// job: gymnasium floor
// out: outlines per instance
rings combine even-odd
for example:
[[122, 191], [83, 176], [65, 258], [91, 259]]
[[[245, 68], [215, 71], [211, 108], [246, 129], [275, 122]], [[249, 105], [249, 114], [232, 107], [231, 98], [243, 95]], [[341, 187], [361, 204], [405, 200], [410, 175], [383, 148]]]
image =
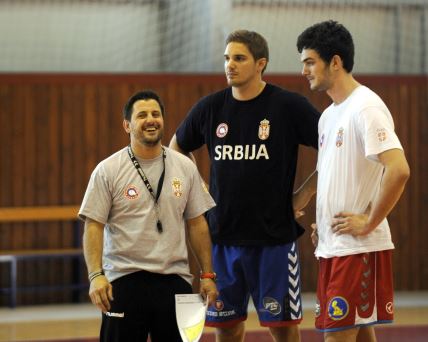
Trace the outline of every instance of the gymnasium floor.
[[[89, 304], [74, 304], [70, 305], [56, 305], [27, 307], [19, 307], [15, 309], [0, 308], [0, 342], [8, 341], [67, 342], [96, 342], [98, 336], [100, 316], [96, 308]], [[395, 322], [391, 325], [379, 326], [377, 330], [378, 342], [405, 342], [409, 341], [414, 342], [428, 341], [428, 292], [418, 292], [416, 293], [397, 293], [395, 301]], [[303, 296], [304, 319], [301, 325], [302, 341], [322, 341], [322, 335], [313, 329], [314, 314], [312, 309], [314, 305], [314, 295], [306, 293]], [[265, 328], [260, 328], [254, 311], [251, 308], [247, 324], [246, 342], [263, 342], [272, 341]], [[200, 342], [214, 342], [214, 329], [206, 328]]]

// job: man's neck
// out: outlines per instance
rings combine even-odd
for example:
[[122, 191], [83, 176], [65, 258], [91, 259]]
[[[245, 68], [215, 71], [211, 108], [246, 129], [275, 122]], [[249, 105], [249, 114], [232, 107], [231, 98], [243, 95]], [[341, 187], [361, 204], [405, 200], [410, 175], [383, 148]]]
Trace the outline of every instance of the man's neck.
[[131, 145], [132, 151], [136, 157], [143, 159], [153, 159], [159, 156], [162, 152], [162, 146], [161, 142], [160, 142], [153, 146], [150, 146], [142, 144], [137, 141], [135, 141], [131, 140]]
[[266, 82], [262, 80], [259, 80], [259, 81], [247, 84], [242, 86], [236, 87], [232, 87], [232, 94], [235, 99], [241, 101], [245, 101], [250, 100], [258, 96], [263, 90], [266, 84]]
[[351, 94], [360, 84], [355, 80], [351, 74], [346, 74], [336, 80], [331, 88], [327, 90], [327, 93], [336, 105], [340, 104], [348, 98]]

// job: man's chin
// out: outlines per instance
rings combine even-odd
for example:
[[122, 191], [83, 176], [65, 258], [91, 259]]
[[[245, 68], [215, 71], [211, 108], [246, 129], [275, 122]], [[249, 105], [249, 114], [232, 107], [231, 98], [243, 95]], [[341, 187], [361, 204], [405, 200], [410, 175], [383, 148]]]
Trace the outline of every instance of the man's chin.
[[144, 137], [141, 142], [144, 144], [144, 145], [153, 147], [159, 144], [162, 138], [162, 135], [158, 135], [158, 136], [150, 138]]
[[318, 84], [311, 84], [310, 87], [311, 90], [314, 91], [321, 91], [323, 90], [321, 86]]
[[153, 146], [151, 147], [158, 145], [160, 141], [160, 139], [153, 139], [155, 140], [148, 139], [144, 139], [143, 142], [146, 146]]
[[226, 81], [227, 79], [227, 84], [230, 86], [237, 87], [241, 85], [241, 83], [234, 79], [227, 78]]

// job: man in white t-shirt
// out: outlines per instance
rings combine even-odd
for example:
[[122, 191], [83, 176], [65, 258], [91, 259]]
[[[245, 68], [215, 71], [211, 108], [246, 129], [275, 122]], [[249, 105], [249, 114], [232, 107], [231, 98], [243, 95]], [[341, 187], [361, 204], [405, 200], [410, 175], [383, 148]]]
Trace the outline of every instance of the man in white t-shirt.
[[123, 125], [130, 138], [130, 145], [120, 150], [98, 164], [91, 176], [79, 213], [80, 218], [86, 222], [83, 240], [84, 253], [89, 275], [90, 286], [89, 293], [92, 302], [103, 312], [100, 341], [107, 342], [129, 342], [146, 341], [149, 334], [152, 342], [181, 341], [175, 317], [175, 294], [192, 292], [192, 278], [189, 268], [186, 241], [186, 225], [190, 244], [201, 267], [200, 293], [209, 299], [210, 305], [216, 301], [217, 293], [211, 257], [211, 241], [204, 213], [215, 205], [204, 184], [195, 165], [186, 156], [161, 145], [164, 127], [164, 108], [158, 95], [150, 91], [141, 91], [132, 96], [125, 105]]
[[[309, 27], [298, 37], [297, 46], [303, 65], [302, 73], [309, 81], [311, 90], [326, 91], [334, 102], [323, 112], [319, 124], [319, 139], [316, 225], [312, 237], [316, 247], [315, 254], [319, 261], [319, 271], [317, 293], [316, 327], [324, 332], [325, 341], [376, 341], [373, 324], [393, 322], [393, 292], [391, 260], [393, 245], [386, 217], [393, 208], [403, 192], [409, 173], [409, 168], [401, 145], [394, 131], [393, 119], [388, 109], [378, 95], [355, 80], [352, 75], [354, 48], [352, 36], [344, 26], [334, 21], [326, 21]], [[309, 188], [315, 184], [313, 179], [305, 185]]]

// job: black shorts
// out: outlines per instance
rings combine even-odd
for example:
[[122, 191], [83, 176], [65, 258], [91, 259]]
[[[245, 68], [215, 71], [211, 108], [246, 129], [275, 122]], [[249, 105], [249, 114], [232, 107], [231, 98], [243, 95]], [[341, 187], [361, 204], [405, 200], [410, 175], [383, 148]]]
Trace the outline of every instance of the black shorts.
[[111, 303], [111, 307], [109, 313], [103, 314], [100, 338], [100, 342], [136, 342], [146, 341], [149, 334], [152, 342], [158, 342], [173, 341], [182, 342], [176, 321], [175, 304], [175, 294], [192, 293], [191, 285], [178, 275], [165, 275], [152, 273], [144, 271], [139, 271], [119, 278], [112, 282], [114, 299]]

